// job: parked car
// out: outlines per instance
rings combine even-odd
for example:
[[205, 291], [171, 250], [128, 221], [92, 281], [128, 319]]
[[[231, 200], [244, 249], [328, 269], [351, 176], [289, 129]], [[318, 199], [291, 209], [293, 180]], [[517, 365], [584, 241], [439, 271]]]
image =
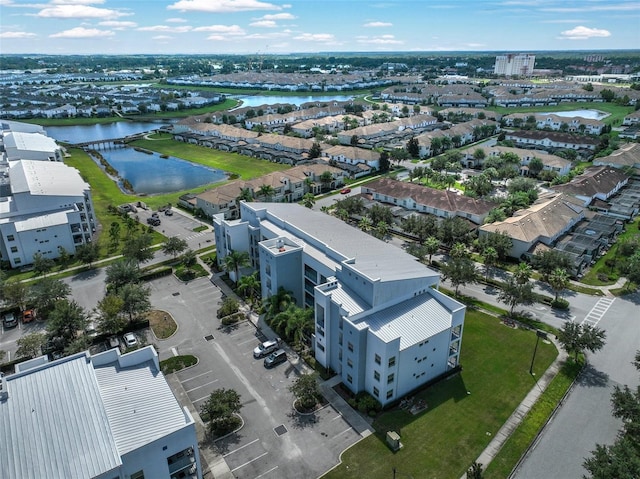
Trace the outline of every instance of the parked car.
[[164, 212], [165, 215], [167, 216], [171, 216], [173, 215], [173, 211], [170, 209], [166, 209]]
[[18, 319], [14, 313], [10, 311], [3, 314], [3, 324], [5, 329], [7, 329], [15, 327], [18, 325]]
[[161, 224], [161, 220], [159, 218], [155, 217], [149, 217], [151, 218], [147, 218], [147, 223], [153, 226], [158, 226]]
[[343, 194], [347, 194], [351, 192], [351, 189], [347, 187], [342, 189], [341, 189], [340, 193]]
[[287, 360], [287, 356], [285, 351], [280, 348], [265, 358], [263, 363], [265, 368], [270, 368], [275, 366], [286, 361]]
[[258, 345], [253, 351], [253, 355], [255, 359], [261, 358], [270, 354], [278, 349], [280, 345], [280, 338], [277, 338], [273, 340], [266, 341]]
[[22, 318], [23, 323], [28, 323], [34, 320], [36, 315], [35, 314], [35, 310], [33, 309], [28, 309], [23, 312], [23, 320]]
[[129, 332], [124, 335], [123, 338], [124, 343], [127, 348], [133, 347], [137, 345], [138, 345], [138, 340], [135, 335], [134, 333]]
[[119, 342], [117, 336], [110, 336], [108, 339], [108, 344], [110, 349], [117, 348], [119, 347]]

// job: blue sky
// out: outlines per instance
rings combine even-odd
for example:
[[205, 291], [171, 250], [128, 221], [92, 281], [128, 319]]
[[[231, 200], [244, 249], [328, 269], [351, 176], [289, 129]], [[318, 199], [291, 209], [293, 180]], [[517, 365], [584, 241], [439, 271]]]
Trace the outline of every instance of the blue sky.
[[231, 53], [236, 54], [273, 54], [297, 52], [384, 51], [591, 50], [640, 48], [640, 1], [626, 0], [292, 0], [285, 1], [251, 0], [52, 0], [41, 2], [22, 0], [0, 0], [0, 53], [85, 54], [193, 54]]

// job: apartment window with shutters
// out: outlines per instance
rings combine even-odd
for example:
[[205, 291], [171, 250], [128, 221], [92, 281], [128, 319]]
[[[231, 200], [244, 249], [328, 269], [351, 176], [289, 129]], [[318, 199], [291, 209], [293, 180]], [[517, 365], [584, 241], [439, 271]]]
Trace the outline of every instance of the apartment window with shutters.
[[374, 360], [376, 364], [380, 365], [381, 363], [381, 357], [377, 354], [375, 354]]
[[348, 342], [348, 349], [351, 353], [352, 352], [354, 351], [354, 347], [352, 343], [350, 342]]
[[373, 390], [374, 396], [379, 397], [379, 392], [378, 388], [374, 387]]
[[395, 356], [393, 357], [391, 357], [388, 362], [388, 367], [392, 367], [395, 366], [396, 360]]
[[374, 371], [374, 379], [377, 381], [381, 380], [380, 379], [380, 373], [378, 371]]
[[394, 374], [392, 373], [393, 374], [389, 374], [388, 377], [387, 382], [388, 384], [393, 382], [394, 380]]

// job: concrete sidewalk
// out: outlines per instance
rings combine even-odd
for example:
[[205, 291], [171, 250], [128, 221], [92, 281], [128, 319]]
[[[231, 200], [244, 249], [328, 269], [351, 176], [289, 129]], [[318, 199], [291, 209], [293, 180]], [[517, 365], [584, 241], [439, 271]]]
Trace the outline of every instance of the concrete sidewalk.
[[[567, 354], [552, 337], [552, 342], [557, 346], [559, 353], [553, 363], [537, 381], [534, 386], [523, 400], [503, 425], [487, 446], [476, 460], [477, 463], [481, 464], [484, 470], [497, 455], [507, 440], [515, 430], [522, 422], [527, 413], [529, 412], [556, 375], [567, 358]], [[466, 479], [466, 473], [461, 478]]]

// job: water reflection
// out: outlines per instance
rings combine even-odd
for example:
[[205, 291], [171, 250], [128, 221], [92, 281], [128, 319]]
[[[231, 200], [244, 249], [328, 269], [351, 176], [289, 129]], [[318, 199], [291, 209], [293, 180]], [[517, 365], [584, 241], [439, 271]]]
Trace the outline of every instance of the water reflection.
[[117, 170], [121, 178], [128, 180], [133, 187], [135, 192], [141, 194], [151, 194], [166, 193], [191, 189], [200, 186], [225, 180], [227, 176], [225, 172], [189, 162], [178, 158], [172, 157], [163, 158], [156, 153], [150, 154], [143, 153], [130, 148], [119, 148], [111, 150], [100, 150], [100, 152], [110, 165]]

